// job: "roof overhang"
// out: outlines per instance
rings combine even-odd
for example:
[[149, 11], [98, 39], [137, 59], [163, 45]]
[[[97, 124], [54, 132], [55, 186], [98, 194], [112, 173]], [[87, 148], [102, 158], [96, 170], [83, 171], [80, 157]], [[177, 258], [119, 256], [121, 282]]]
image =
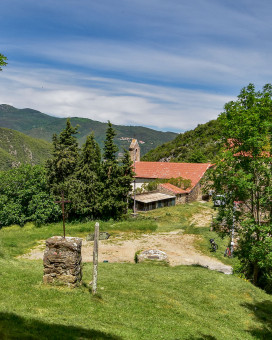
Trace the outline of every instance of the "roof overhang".
[[137, 195], [135, 196], [135, 200], [139, 202], [146, 203], [150, 203], [163, 200], [171, 199], [175, 199], [177, 197], [175, 196], [159, 193], [146, 193], [148, 194], [143, 194]]

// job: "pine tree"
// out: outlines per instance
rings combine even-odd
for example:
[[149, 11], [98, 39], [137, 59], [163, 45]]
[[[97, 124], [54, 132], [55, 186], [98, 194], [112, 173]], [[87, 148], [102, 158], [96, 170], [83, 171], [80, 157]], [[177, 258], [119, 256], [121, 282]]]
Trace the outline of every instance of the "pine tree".
[[127, 150], [124, 150], [124, 154], [122, 160], [121, 170], [120, 185], [122, 189], [122, 198], [123, 202], [126, 202], [125, 213], [127, 213], [129, 200], [129, 195], [132, 190], [132, 182], [134, 174], [135, 174], [133, 170], [133, 163]]
[[69, 182], [75, 171], [76, 166], [78, 161], [79, 153], [78, 143], [76, 137], [73, 135], [77, 134], [77, 127], [72, 126], [69, 119], [67, 119], [66, 126], [65, 128], [58, 137], [55, 133], [53, 136], [53, 150], [52, 159], [48, 160], [46, 165], [47, 169], [48, 179], [52, 190], [55, 195], [59, 196], [62, 192], [68, 195]]
[[126, 210], [127, 204], [128, 177], [124, 176], [126, 171], [128, 171], [127, 164], [119, 165], [116, 157], [116, 153], [118, 150], [117, 146], [114, 143], [114, 138], [116, 133], [112, 127], [112, 123], [108, 122], [108, 128], [106, 134], [106, 139], [104, 145], [104, 159], [101, 168], [101, 172], [100, 176], [102, 185], [101, 191], [100, 202], [100, 206], [102, 214], [102, 218], [108, 219], [109, 218], [119, 218], [123, 215]]
[[99, 176], [101, 161], [101, 154], [99, 146], [97, 142], [95, 141], [93, 133], [88, 136], [84, 145], [83, 145], [75, 175], [76, 178], [81, 184], [80, 196], [78, 202], [78, 211], [84, 216], [90, 216], [93, 218], [99, 215], [99, 211], [98, 196], [101, 188]]
[[118, 148], [114, 143], [114, 138], [116, 135], [116, 133], [112, 126], [112, 125], [109, 120], [108, 123], [108, 127], [106, 133], [106, 139], [104, 143], [104, 149], [103, 147], [104, 153], [104, 161], [109, 164], [112, 163], [112, 164], [117, 163], [116, 154], [118, 150]]

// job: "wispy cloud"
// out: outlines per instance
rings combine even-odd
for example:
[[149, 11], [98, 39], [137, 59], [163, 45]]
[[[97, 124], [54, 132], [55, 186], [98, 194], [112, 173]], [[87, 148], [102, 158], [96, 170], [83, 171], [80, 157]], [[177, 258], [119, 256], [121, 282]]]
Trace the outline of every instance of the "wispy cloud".
[[[165, 51], [129, 43], [100, 40], [86, 38], [76, 41], [47, 41], [39, 42], [34, 40], [24, 46], [28, 54], [46, 64], [58, 64], [60, 68], [72, 69], [79, 68], [87, 74], [105, 75], [109, 74], [115, 78], [124, 79], [129, 78], [133, 80], [149, 83], [155, 82], [159, 84], [171, 84], [175, 86], [190, 87], [194, 86], [198, 88], [212, 86], [217, 90], [227, 90], [231, 87], [239, 88], [251, 81], [259, 85], [270, 81], [272, 74], [269, 54], [250, 49], [235, 49], [231, 47], [219, 47], [208, 45], [204, 46], [196, 46], [193, 51], [182, 51], [175, 52], [171, 50]], [[13, 53], [22, 53], [18, 47], [13, 47]]]
[[237, 0], [220, 1], [216, 0], [196, 0], [192, 1], [166, 0], [102, 0], [98, 1], [80, 0], [41, 1], [31, 0], [1, 0], [0, 30], [6, 33], [0, 35], [0, 51], [9, 57], [9, 65], [0, 75], [0, 102], [13, 104], [18, 107], [31, 107], [47, 113], [63, 116], [82, 116], [105, 121], [109, 119], [115, 124], [138, 124], [152, 126], [162, 129], [177, 130], [188, 129], [216, 117], [222, 111], [224, 103], [235, 97], [241, 88], [252, 81], [258, 87], [272, 81], [271, 57], [272, 51], [271, 39], [272, 23], [270, 17], [272, 5], [269, 1]]
[[[88, 77], [70, 72], [40, 69], [22, 72], [20, 68], [1, 75], [0, 90], [0, 102], [10, 104], [20, 108], [25, 107], [30, 107], [46, 113], [55, 115], [60, 117], [77, 116], [90, 118], [96, 120], [105, 121], [110, 120], [116, 124], [123, 124], [153, 126], [165, 130], [171, 130], [180, 131], [192, 128], [198, 124], [217, 117], [218, 113], [223, 109], [224, 103], [232, 98], [230, 97], [206, 93], [202, 91], [182, 90], [174, 88], [137, 83], [106, 78]], [[88, 83], [88, 86], [78, 86], [77, 82]], [[71, 79], [74, 79], [74, 84], [71, 84]]]

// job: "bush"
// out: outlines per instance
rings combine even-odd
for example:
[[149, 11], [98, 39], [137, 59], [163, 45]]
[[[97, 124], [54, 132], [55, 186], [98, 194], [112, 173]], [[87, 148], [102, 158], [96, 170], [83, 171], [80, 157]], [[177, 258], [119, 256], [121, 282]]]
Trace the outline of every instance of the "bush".
[[55, 204], [52, 196], [50, 195], [44, 168], [40, 166], [22, 165], [22, 166], [0, 173], [0, 227], [15, 224], [22, 226], [28, 221], [32, 221], [37, 225], [50, 222], [56, 220], [60, 215], [60, 208]]

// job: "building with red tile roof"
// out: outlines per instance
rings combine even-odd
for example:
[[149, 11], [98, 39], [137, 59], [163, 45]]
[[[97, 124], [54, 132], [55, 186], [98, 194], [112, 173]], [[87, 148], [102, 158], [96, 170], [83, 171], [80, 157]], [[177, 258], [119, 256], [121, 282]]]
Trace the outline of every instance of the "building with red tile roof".
[[[143, 162], [139, 161], [134, 163], [135, 181], [135, 188], [141, 188], [143, 185], [156, 179], [168, 179], [181, 177], [184, 179], [189, 179], [191, 182], [191, 186], [186, 189], [182, 189], [170, 183], [161, 183], [158, 187], [158, 191], [166, 195], [172, 195], [176, 196], [176, 203], [183, 203], [197, 200], [202, 198], [202, 194], [200, 182], [205, 173], [213, 165], [210, 163], [182, 163], [160, 162]], [[149, 210], [147, 205], [144, 210]], [[151, 209], [153, 209], [150, 205]]]
[[134, 171], [136, 174], [135, 178], [142, 179], [166, 179], [182, 177], [182, 178], [191, 180], [191, 186], [194, 187], [198, 183], [205, 173], [212, 165], [211, 163], [183, 163], [161, 162], [145, 162], [139, 161], [141, 162], [135, 162], [135, 166]]

